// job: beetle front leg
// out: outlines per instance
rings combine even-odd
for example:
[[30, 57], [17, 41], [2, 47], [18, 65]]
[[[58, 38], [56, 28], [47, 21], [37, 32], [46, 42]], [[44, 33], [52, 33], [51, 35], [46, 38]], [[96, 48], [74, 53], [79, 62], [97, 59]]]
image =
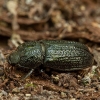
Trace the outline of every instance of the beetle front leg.
[[31, 69], [26, 75], [21, 78], [21, 80], [24, 80], [31, 75], [34, 70], [35, 69]]

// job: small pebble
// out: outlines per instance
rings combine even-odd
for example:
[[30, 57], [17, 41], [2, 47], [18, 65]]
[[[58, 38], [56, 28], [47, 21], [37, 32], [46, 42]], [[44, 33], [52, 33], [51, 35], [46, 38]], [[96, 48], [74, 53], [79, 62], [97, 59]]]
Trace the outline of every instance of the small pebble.
[[19, 100], [19, 97], [18, 96], [14, 96], [14, 98], [13, 96], [11, 100]]
[[61, 93], [61, 97], [63, 98], [67, 97], [66, 93], [62, 92]]
[[20, 89], [16, 87], [16, 88], [13, 89], [12, 92], [17, 93], [21, 92], [20, 91]]
[[74, 98], [70, 98], [72, 99], [68, 99], [71, 100], [77, 100]]
[[3, 90], [1, 91], [0, 92], [0, 97], [3, 96], [7, 96], [7, 92]]
[[32, 95], [30, 94], [25, 94], [25, 96], [30, 97]]

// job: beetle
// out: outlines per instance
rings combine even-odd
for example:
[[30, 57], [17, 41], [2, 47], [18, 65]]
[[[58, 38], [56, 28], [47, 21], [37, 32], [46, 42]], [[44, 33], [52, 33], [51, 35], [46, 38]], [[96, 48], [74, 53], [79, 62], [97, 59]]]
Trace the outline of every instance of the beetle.
[[35, 69], [41, 65], [43, 65], [44, 68], [49, 68], [54, 70], [63, 71], [70, 71], [79, 70], [92, 66], [94, 59], [93, 54], [89, 51], [88, 47], [81, 43], [72, 41], [58, 40], [39, 40], [41, 41], [36, 41], [26, 42], [20, 45], [19, 46], [16, 50], [9, 55], [7, 59], [9, 63], [13, 66], [17, 66], [25, 68], [31, 69], [31, 72]]

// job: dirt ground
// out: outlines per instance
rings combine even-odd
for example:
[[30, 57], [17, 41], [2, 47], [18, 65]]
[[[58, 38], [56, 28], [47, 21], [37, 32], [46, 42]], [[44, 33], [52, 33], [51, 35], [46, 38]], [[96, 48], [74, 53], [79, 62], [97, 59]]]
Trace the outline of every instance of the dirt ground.
[[[45, 0], [0, 0], [0, 100], [100, 100], [100, 46], [100, 1], [98, 0], [49, 0], [51, 1]], [[40, 73], [40, 69], [36, 71], [33, 72], [30, 77], [26, 78], [25, 80], [21, 80], [22, 77], [27, 74], [29, 70], [28, 70], [21, 68], [16, 68], [7, 63], [6, 57], [13, 51], [21, 44], [24, 42], [36, 40], [53, 40], [51, 39], [60, 40], [64, 40], [75, 41], [80, 42], [88, 46], [91, 52], [93, 53], [94, 57], [94, 64], [88, 68], [80, 71], [66, 72], [62, 72], [52, 71], [50, 75], [44, 71], [45, 72]]]

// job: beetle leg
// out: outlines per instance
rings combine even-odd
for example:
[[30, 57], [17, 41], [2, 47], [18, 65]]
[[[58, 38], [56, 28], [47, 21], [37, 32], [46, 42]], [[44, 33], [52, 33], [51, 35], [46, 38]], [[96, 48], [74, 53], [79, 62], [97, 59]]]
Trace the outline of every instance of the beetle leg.
[[34, 70], [35, 69], [31, 69], [25, 76], [20, 79], [23, 80], [24, 80], [31, 75]]

